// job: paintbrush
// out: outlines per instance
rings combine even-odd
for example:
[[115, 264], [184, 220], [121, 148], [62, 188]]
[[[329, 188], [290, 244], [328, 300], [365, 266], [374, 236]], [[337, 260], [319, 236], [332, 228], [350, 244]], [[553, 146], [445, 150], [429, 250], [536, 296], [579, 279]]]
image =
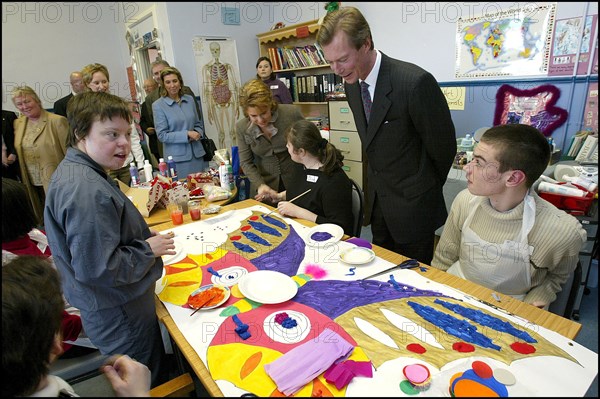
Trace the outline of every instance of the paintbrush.
[[211, 296], [203, 303], [194, 310], [190, 315], [191, 316], [195, 314], [197, 312], [214, 298], [215, 298], [217, 294], [216, 293]]
[[[294, 201], [311, 191], [311, 189], [309, 189], [295, 197], [288, 201], [286, 201], [290, 203]], [[269, 215], [277, 210], [277, 208], [274, 209], [262, 217], [266, 217], [269, 216]]]

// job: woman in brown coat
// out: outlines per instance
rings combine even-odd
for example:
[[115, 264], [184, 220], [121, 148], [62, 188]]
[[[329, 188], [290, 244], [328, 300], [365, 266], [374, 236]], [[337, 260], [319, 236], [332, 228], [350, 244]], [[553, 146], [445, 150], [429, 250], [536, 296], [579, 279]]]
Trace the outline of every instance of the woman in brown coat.
[[12, 101], [22, 115], [14, 122], [15, 141], [14, 142], [19, 162], [22, 180], [26, 187], [35, 212], [40, 224], [43, 224], [43, 212], [45, 196], [52, 174], [64, 157], [66, 152], [66, 143], [69, 127], [67, 119], [62, 116], [51, 113], [43, 109], [40, 99], [33, 89], [27, 86], [19, 86], [12, 91]]

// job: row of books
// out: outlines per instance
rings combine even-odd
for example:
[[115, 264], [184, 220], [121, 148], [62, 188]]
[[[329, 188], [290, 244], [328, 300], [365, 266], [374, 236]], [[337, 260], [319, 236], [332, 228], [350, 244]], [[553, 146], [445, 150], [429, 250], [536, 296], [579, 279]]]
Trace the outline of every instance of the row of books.
[[313, 66], [327, 65], [323, 52], [318, 43], [314, 43], [314, 44], [302, 46], [296, 46], [272, 47], [267, 50], [268, 55], [273, 65], [273, 70], [278, 71], [288, 69], [295, 69]]
[[329, 94], [335, 92], [335, 87], [343, 82], [341, 77], [336, 75], [333, 73], [301, 76], [291, 75], [288, 76], [284, 75], [279, 77], [286, 85], [290, 91], [294, 102], [326, 102]]
[[596, 132], [588, 131], [578, 131], [573, 137], [566, 155], [573, 158], [580, 163], [589, 162], [598, 162], [598, 135]]

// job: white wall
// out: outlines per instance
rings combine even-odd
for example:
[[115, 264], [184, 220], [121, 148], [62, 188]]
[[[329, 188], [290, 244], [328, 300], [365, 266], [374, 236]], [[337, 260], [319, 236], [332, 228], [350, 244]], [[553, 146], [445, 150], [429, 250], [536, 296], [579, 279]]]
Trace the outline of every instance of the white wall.
[[16, 110], [10, 98], [11, 89], [19, 85], [27, 85], [32, 87], [40, 97], [45, 108], [52, 108], [54, 101], [70, 93], [69, 75], [72, 71], [79, 70], [87, 64], [96, 62], [104, 64], [109, 69], [111, 84], [110, 90], [114, 94], [129, 98], [129, 87], [125, 69], [128, 64], [128, 53], [124, 37], [125, 32], [123, 11], [120, 3], [110, 3], [96, 2], [91, 3], [25, 2], [2, 3], [2, 109]]
[[[287, 25], [318, 18], [325, 13], [324, 2], [202, 2], [198, 3], [88, 2], [65, 3], [49, 2], [2, 2], [2, 108], [14, 110], [9, 91], [17, 85], [28, 84], [38, 92], [46, 108], [52, 107], [54, 101], [69, 93], [68, 75], [71, 71], [80, 69], [88, 63], [98, 62], [107, 66], [111, 75], [111, 92], [130, 99], [126, 69], [131, 63], [125, 40], [125, 26], [150, 6], [155, 5], [159, 33], [163, 47], [163, 57], [180, 69], [187, 84], [199, 95], [192, 44], [193, 36], [231, 37], [236, 40], [242, 82], [254, 77], [258, 48], [256, 34], [266, 31], [275, 23], [281, 21]], [[455, 32], [458, 9], [464, 15], [480, 15], [483, 11], [493, 12], [502, 7], [516, 7], [520, 3], [482, 2], [449, 3], [401, 2], [390, 3], [368, 2], [343, 2], [343, 5], [354, 5], [360, 8], [370, 24], [376, 47], [392, 57], [415, 63], [430, 71], [440, 81], [454, 81]], [[582, 15], [588, 7], [588, 14], [598, 13], [597, 3], [585, 2], [568, 3], [558, 2], [556, 19]], [[221, 20], [222, 7], [239, 7], [241, 25], [224, 25]]]
[[[198, 87], [192, 41], [195, 36], [226, 37], [235, 39], [237, 48], [241, 79], [242, 83], [256, 76], [255, 66], [258, 55], [258, 42], [255, 34], [267, 31], [277, 22], [283, 22], [286, 26], [318, 18], [325, 13], [324, 2], [279, 2], [275, 3], [259, 2], [222, 3], [218, 2], [185, 3], [170, 2], [166, 4], [174, 58], [165, 57], [170, 63], [178, 68], [182, 74], [185, 84], [191, 87], [198, 96], [201, 92]], [[232, 8], [236, 7], [240, 9], [240, 25], [223, 25], [221, 18], [222, 7]]]
[[[271, 26], [280, 21], [288, 25], [319, 18], [325, 13], [324, 2], [202, 2], [192, 3], [170, 2], [118, 2], [62, 3], [48, 2], [26, 3], [8, 3], [2, 2], [2, 109], [16, 110], [10, 98], [10, 92], [15, 86], [25, 84], [34, 88], [42, 100], [44, 108], [51, 108], [56, 100], [69, 93], [69, 73], [90, 63], [97, 62], [106, 65], [110, 73], [112, 93], [130, 99], [126, 68], [132, 64], [125, 38], [126, 26], [132, 23], [148, 9], [154, 7], [163, 57], [182, 72], [185, 82], [196, 94], [200, 94], [196, 76], [192, 40], [195, 36], [230, 37], [236, 40], [242, 82], [255, 76], [255, 63], [258, 56], [258, 46], [256, 34], [269, 30]], [[222, 7], [240, 8], [240, 25], [223, 25], [221, 18]]]

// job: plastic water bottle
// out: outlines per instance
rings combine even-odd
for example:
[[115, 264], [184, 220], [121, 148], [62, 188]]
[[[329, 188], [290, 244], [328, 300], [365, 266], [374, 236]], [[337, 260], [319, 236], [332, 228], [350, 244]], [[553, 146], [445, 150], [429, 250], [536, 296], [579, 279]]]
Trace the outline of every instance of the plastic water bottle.
[[468, 148], [472, 148], [474, 144], [474, 141], [470, 134], [466, 134], [465, 136], [466, 137], [462, 139], [461, 143], [461, 147]]
[[172, 156], [168, 156], [167, 164], [168, 166], [168, 171], [170, 176], [173, 180], [177, 180], [177, 176], [176, 165], [175, 161], [174, 161]]
[[222, 188], [226, 190], [230, 190], [229, 185], [229, 177], [227, 171], [227, 167], [225, 163], [221, 163], [220, 167], [219, 168], [219, 172], [220, 184]]
[[241, 177], [239, 179], [238, 197], [238, 201], [242, 201], [246, 199], [246, 185], [245, 178]]
[[140, 170], [143, 172], [143, 166], [144, 166], [142, 162], [138, 162], [137, 165], [138, 172], [139, 176], [139, 180], [140, 184], [146, 182], [145, 174], [144, 173], [140, 173], [139, 174]]
[[165, 163], [164, 158], [160, 158], [159, 161], [159, 172], [162, 176], [167, 177], [168, 177], [168, 166], [166, 162]]
[[143, 169], [146, 180], [146, 182], [151, 182], [153, 179], [153, 170], [152, 165], [151, 165], [149, 160], [145, 160], [144, 163]]
[[131, 187], [135, 187], [139, 186], [140, 182], [139, 172], [137, 167], [134, 162], [131, 162], [130, 165], [129, 172], [130, 170], [131, 180]]
[[233, 169], [232, 166], [228, 160], [226, 160], [225, 163], [227, 173], [228, 183], [228, 190], [233, 192], [235, 185], [233, 173]]

